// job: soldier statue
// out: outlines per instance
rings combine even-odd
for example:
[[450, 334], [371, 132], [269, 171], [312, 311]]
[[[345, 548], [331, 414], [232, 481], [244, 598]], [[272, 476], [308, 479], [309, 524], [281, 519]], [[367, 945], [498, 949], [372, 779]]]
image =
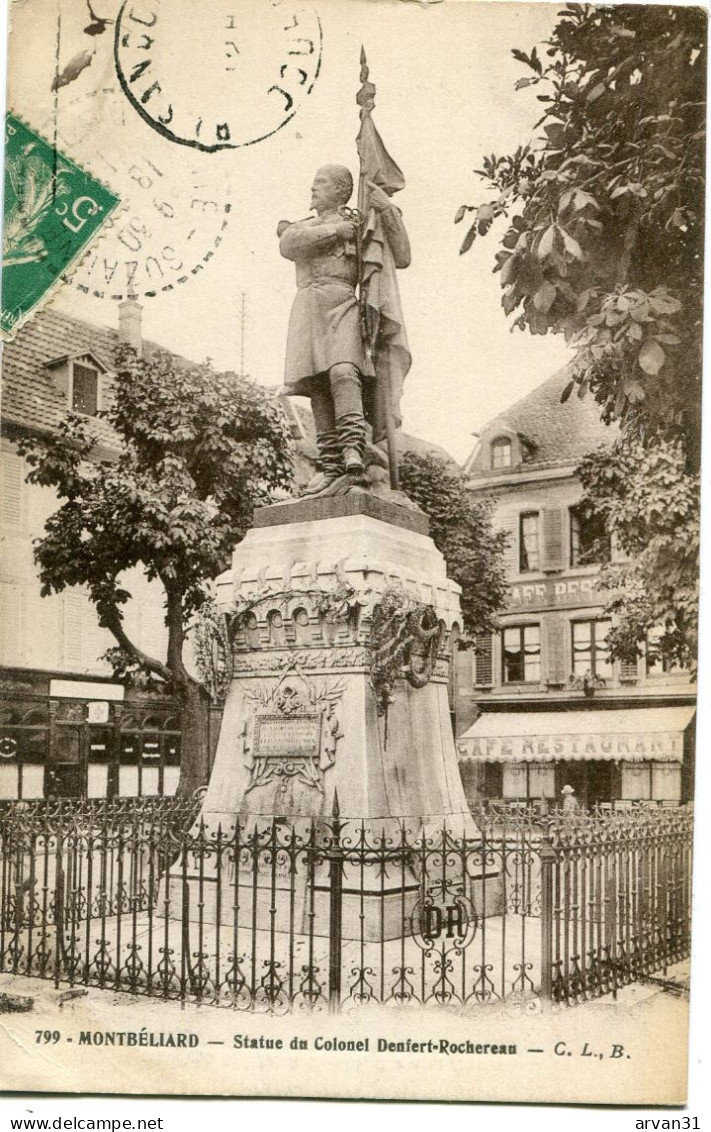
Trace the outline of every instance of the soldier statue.
[[[342, 477], [350, 484], [365, 484], [366, 416], [363, 405], [374, 402], [375, 366], [366, 345], [357, 291], [361, 261], [362, 216], [347, 207], [353, 191], [353, 179], [347, 167], [328, 164], [317, 171], [312, 187], [311, 206], [317, 216], [291, 223], [284, 221], [279, 224], [280, 253], [296, 265], [297, 290], [290, 317], [286, 357], [285, 393], [310, 397], [316, 431], [319, 470], [303, 491], [306, 496], [324, 493]], [[370, 180], [367, 184], [369, 210], [373, 210], [396, 267], [408, 267], [410, 260], [409, 242], [399, 211], [385, 191]]]

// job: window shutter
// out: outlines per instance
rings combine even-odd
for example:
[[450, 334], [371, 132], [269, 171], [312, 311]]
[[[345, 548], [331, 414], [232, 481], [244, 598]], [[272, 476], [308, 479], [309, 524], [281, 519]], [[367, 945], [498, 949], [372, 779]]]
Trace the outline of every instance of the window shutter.
[[566, 633], [569, 623], [565, 618], [551, 616], [543, 619], [543, 659], [545, 679], [548, 684], [561, 685], [565, 683], [567, 678], [566, 665]]
[[503, 562], [506, 575], [508, 579], [519, 574], [519, 557], [518, 534], [519, 518], [518, 513], [508, 513], [496, 517], [494, 525], [497, 531], [503, 531], [507, 536], [507, 543], [503, 556]]
[[544, 507], [542, 514], [542, 528], [543, 542], [541, 562], [543, 571], [551, 571], [562, 570], [564, 566], [564, 511], [560, 508]]
[[21, 457], [13, 453], [4, 453], [2, 464], [2, 517], [4, 525], [13, 526], [20, 526], [22, 522], [22, 502], [23, 494], [24, 462]]
[[22, 646], [22, 590], [20, 584], [3, 582], [0, 586], [0, 658], [5, 665], [17, 665], [23, 663]]
[[475, 686], [491, 686], [493, 683], [493, 669], [492, 650], [493, 638], [490, 633], [476, 639], [475, 666]]
[[83, 624], [87, 612], [86, 605], [86, 600], [82, 594], [66, 592], [63, 599], [63, 658], [64, 664], [75, 667], [80, 667], [82, 662]]

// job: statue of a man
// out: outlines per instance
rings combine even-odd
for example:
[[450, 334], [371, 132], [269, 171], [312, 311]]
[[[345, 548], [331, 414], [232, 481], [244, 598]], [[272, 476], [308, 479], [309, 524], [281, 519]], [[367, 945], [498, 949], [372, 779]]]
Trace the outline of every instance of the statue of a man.
[[[353, 179], [347, 167], [328, 164], [317, 171], [312, 187], [311, 206], [318, 215], [293, 223], [281, 222], [278, 229], [281, 254], [296, 264], [297, 293], [292, 306], [287, 343], [285, 385], [286, 394], [310, 396], [317, 437], [320, 469], [307, 486], [303, 494], [318, 494], [345, 473], [356, 482], [363, 482], [366, 429], [363, 402], [363, 383], [374, 380], [374, 372], [362, 339], [357, 294], [358, 264], [356, 224], [348, 215], [347, 204], [353, 192]], [[409, 242], [399, 211], [383, 190], [369, 182], [369, 204], [379, 215], [396, 267], [406, 267], [410, 262]]]

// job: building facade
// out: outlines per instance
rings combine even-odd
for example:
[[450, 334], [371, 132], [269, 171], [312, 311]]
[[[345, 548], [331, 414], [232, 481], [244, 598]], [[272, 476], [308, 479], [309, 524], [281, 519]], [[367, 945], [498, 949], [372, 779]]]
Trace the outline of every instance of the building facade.
[[464, 654], [459, 673], [459, 749], [461, 769], [469, 799], [498, 798], [514, 801], [561, 800], [564, 786], [571, 787], [580, 805], [647, 800], [675, 804], [691, 797], [693, 769], [693, 725], [695, 693], [687, 670], [669, 671], [655, 650], [653, 633], [635, 664], [611, 661], [606, 637], [612, 624], [598, 580], [600, 551], [605, 535], [579, 508], [583, 488], [574, 473], [581, 458], [599, 446], [613, 444], [616, 432], [599, 421], [599, 408], [591, 398], [559, 400], [569, 377], [559, 372], [486, 426], [465, 468], [472, 493], [493, 502], [495, 526], [508, 532], [507, 567], [510, 589], [498, 632], [479, 642], [475, 651]]
[[[51, 433], [69, 408], [86, 416], [97, 437], [99, 455], [108, 459], [116, 450], [116, 438], [97, 414], [111, 396], [111, 367], [114, 347], [120, 339], [141, 349], [141, 310], [135, 301], [121, 304], [119, 327], [111, 329], [81, 322], [48, 308], [37, 314], [3, 350], [1, 467], [2, 545], [0, 564], [0, 799], [173, 794], [178, 783], [180, 756], [180, 715], [172, 697], [125, 687], [112, 679], [111, 668], [101, 656], [117, 642], [99, 626], [93, 606], [84, 590], [75, 588], [43, 598], [32, 553], [33, 541], [43, 533], [46, 520], [58, 505], [54, 491], [26, 483], [27, 465], [16, 449], [19, 436]], [[147, 653], [164, 657], [166, 645], [162, 589], [136, 569], [125, 576], [125, 586], [133, 596], [126, 608], [125, 622], [128, 635]]]

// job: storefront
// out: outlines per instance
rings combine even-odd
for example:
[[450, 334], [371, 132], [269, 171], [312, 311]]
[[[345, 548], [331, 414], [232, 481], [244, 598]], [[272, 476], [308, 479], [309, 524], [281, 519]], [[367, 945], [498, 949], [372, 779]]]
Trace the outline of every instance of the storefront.
[[127, 696], [122, 685], [110, 682], [39, 677], [33, 682], [4, 681], [5, 698], [0, 713], [0, 800], [31, 800], [45, 797], [84, 798], [173, 795], [178, 783], [180, 763], [180, 716], [170, 698]]
[[486, 712], [456, 741], [462, 776], [469, 803], [483, 799], [503, 799], [509, 801], [560, 800], [564, 785], [572, 786], [580, 805], [624, 801], [652, 801], [675, 804], [688, 800], [692, 794], [693, 751], [695, 710], [693, 706], [664, 706], [606, 710]]

